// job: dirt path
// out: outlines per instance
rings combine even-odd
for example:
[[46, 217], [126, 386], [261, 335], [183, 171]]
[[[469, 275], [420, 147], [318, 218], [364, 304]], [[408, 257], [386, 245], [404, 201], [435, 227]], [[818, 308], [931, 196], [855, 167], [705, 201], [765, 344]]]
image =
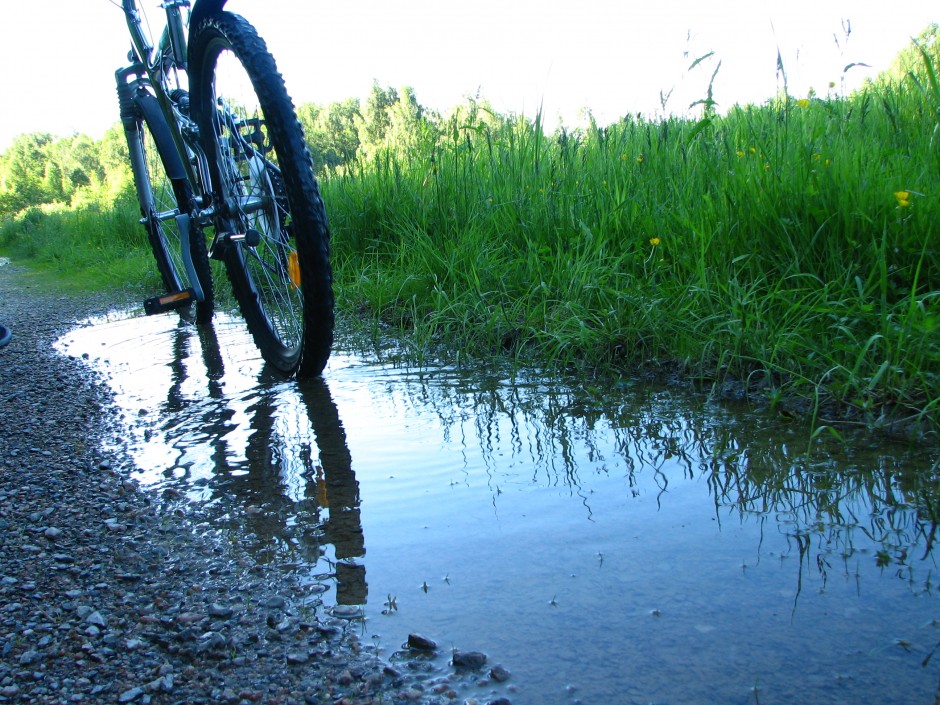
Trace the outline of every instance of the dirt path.
[[52, 348], [55, 339], [101, 307], [75, 297], [44, 293], [28, 272], [12, 265], [0, 266], [0, 320], [14, 332], [12, 342], [0, 351], [0, 702], [59, 703], [94, 702], [155, 703], [448, 703], [446, 680], [417, 661], [387, 663], [369, 650], [343, 622], [295, 609], [304, 591], [283, 577], [269, 575], [233, 542], [221, 542], [197, 511], [180, 511], [176, 499], [144, 491], [128, 480], [131, 461], [126, 457], [101, 455], [99, 440], [116, 432], [117, 424], [106, 388], [81, 361], [64, 357]]

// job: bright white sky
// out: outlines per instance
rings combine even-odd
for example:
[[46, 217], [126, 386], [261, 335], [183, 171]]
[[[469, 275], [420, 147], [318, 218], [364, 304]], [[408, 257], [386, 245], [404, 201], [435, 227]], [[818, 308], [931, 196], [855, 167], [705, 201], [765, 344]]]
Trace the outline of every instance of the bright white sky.
[[[662, 0], [641, 3], [630, 0], [479, 0], [463, 3], [442, 0], [230, 0], [228, 7], [251, 20], [268, 42], [296, 102], [326, 102], [368, 95], [374, 79], [392, 87], [413, 86], [421, 104], [444, 112], [477, 92], [500, 111], [533, 115], [541, 107], [549, 128], [560, 118], [574, 125], [582, 107], [589, 107], [602, 124], [627, 113], [660, 111], [659, 92], [676, 88], [666, 110], [680, 114], [693, 101], [704, 97], [715, 59], [684, 76], [693, 59], [713, 50], [722, 62], [713, 93], [722, 110], [737, 102], [761, 103], [777, 92], [776, 62], [778, 46], [787, 69], [791, 95], [804, 96], [811, 86], [824, 95], [831, 80], [846, 91], [883, 69], [908, 41], [940, 16], [935, 0], [892, 3], [882, 0]], [[129, 45], [122, 12], [109, 0], [46, 0], [19, 6], [19, 21], [9, 11], [0, 27], [0, 82], [4, 108], [0, 113], [0, 150], [6, 149], [15, 134], [45, 130], [59, 136], [81, 131], [97, 139], [117, 118], [113, 73], [122, 63]], [[164, 19], [158, 0], [140, 0], [155, 29]], [[870, 64], [872, 69], [854, 68], [843, 76], [843, 68], [854, 61]], [[852, 33], [846, 40], [842, 20], [850, 20]]]

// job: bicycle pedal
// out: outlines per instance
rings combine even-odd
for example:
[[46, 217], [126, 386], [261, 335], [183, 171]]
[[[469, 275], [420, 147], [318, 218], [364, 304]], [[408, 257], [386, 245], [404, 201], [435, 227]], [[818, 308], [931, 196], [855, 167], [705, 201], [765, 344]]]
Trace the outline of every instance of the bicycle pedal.
[[144, 308], [146, 315], [153, 315], [181, 308], [194, 302], [196, 298], [194, 290], [188, 287], [187, 289], [149, 298], [144, 301]]

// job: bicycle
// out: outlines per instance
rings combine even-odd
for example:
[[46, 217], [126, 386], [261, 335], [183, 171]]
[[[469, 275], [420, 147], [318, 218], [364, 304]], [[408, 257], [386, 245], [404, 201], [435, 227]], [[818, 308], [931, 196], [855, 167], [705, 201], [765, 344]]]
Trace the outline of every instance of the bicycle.
[[136, 0], [121, 0], [131, 39], [130, 64], [116, 71], [119, 108], [144, 227], [167, 293], [147, 299], [143, 306], [148, 315], [174, 310], [200, 325], [211, 320], [216, 299], [210, 260], [223, 261], [239, 309], [264, 360], [283, 374], [305, 377], [320, 375], [328, 359], [333, 340], [334, 312], [329, 231], [324, 207], [295, 109], [267, 46], [247, 20], [223, 9], [226, 0], [195, 0], [188, 16], [188, 35], [182, 12], [191, 8], [190, 0], [165, 0], [166, 24], [157, 47], [148, 40]]

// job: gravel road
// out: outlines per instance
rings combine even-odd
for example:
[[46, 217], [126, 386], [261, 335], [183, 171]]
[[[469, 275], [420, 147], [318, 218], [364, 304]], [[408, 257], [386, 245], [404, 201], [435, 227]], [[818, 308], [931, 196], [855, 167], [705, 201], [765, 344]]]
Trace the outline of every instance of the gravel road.
[[459, 671], [416, 653], [385, 657], [354, 624], [302, 608], [304, 589], [283, 576], [267, 574], [235, 541], [220, 543], [197, 509], [182, 511], [171, 497], [143, 490], [130, 480], [131, 460], [102, 454], [100, 441], [119, 432], [107, 389], [83, 363], [56, 353], [51, 343], [81, 319], [104, 311], [103, 305], [72, 296], [44, 293], [27, 271], [10, 264], [0, 267], [0, 321], [12, 328], [13, 340], [0, 351], [0, 702], [59, 703], [393, 703], [510, 702], [504, 697], [484, 696], [486, 684], [505, 679], [505, 671]]

